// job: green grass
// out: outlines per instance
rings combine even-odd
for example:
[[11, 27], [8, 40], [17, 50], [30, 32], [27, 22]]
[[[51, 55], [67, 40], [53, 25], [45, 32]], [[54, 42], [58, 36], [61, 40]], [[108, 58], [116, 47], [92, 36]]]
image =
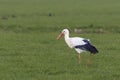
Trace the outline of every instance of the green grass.
[[[14, 26], [21, 26], [26, 28], [27, 27], [37, 28], [38, 30], [39, 26], [44, 31], [48, 28], [57, 28], [58, 31], [61, 28], [69, 27], [70, 28], [80, 27], [85, 28], [89, 27], [89, 25], [93, 24], [94, 26], [94, 28], [98, 28], [98, 25], [100, 28], [111, 29], [112, 27], [119, 28], [120, 28], [120, 22], [119, 24], [120, 18], [120, 10], [119, 12], [120, 5], [120, 1], [118, 0], [104, 0], [98, 1], [94, 0], [88, 1], [90, 0], [65, 0], [67, 1], [61, 0], [22, 0], [0, 0], [0, 17], [5, 17], [8, 19], [6, 20], [4, 19], [0, 19], [0, 26], [5, 26], [9, 27]], [[51, 12], [52, 16], [48, 16]], [[15, 17], [12, 16], [14, 15]]]
[[92, 59], [92, 64], [90, 67], [86, 67], [87, 59], [89, 55], [90, 54], [85, 53], [81, 54], [82, 59], [82, 63], [80, 64], [77, 63], [77, 54], [73, 49], [69, 49], [65, 43], [63, 39], [62, 39], [58, 41], [57, 42], [56, 37], [58, 33], [17, 33], [8, 32], [10, 33], [1, 32], [0, 35], [0, 46], [0, 72], [0, 79], [3, 80], [42, 80], [57, 80], [64, 80], [68, 79], [73, 80], [91, 80], [95, 79], [100, 80], [116, 80], [120, 79], [120, 74], [119, 70], [120, 70], [119, 58], [120, 56], [119, 51], [120, 47], [119, 46], [120, 42], [119, 40], [120, 38], [118, 33], [112, 34], [108, 33], [108, 34], [73, 34], [70, 36], [83, 36], [91, 39], [92, 43], [98, 48], [99, 52], [99, 54], [93, 56]]
[[[120, 53], [119, 55], [120, 45], [119, 47], [120, 41], [120, 22], [119, 24], [120, 18], [120, 0], [102, 0], [98, 1], [94, 0], [0, 0], [0, 80], [120, 80], [120, 66], [119, 61]], [[90, 67], [86, 67], [87, 60], [89, 55], [88, 53], [82, 53], [81, 56], [82, 60], [81, 64], [77, 64], [77, 54], [75, 50], [68, 48], [63, 39], [57, 41], [56, 38], [59, 33], [63, 28], [69, 28], [71, 33], [69, 34], [72, 36], [77, 36], [82, 37], [89, 38], [94, 45], [98, 48], [99, 54], [94, 55], [92, 58], [92, 63]], [[92, 31], [88, 34], [76, 34], [73, 32], [74, 28], [80, 28]], [[98, 34], [93, 32], [97, 29], [102, 29], [106, 32]], [[49, 16], [50, 13], [53, 16]]]

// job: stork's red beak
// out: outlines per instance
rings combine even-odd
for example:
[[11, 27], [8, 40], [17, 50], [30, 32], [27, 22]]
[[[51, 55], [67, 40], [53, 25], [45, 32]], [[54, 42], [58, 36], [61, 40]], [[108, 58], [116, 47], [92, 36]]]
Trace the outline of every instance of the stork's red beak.
[[64, 34], [62, 33], [60, 33], [57, 38], [57, 40], [61, 38]]

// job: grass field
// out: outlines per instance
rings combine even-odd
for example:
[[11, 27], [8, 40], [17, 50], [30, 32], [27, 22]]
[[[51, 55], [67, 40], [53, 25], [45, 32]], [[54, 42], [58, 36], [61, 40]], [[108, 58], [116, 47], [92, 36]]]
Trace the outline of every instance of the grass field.
[[[72, 28], [77, 27], [88, 28], [90, 24], [94, 25], [93, 29], [96, 28], [103, 28], [107, 29], [120, 28], [120, 22], [119, 24], [120, 18], [120, 9], [119, 11], [120, 5], [120, 1], [118, 0], [103, 0], [99, 1], [93, 0], [89, 1], [89, 0], [51, 0], [13, 0], [0, 0], [0, 17], [1, 15], [0, 24], [0, 29], [2, 26], [6, 27], [15, 28], [13, 27], [26, 28], [38, 29], [41, 31], [48, 30], [48, 28], [56, 29], [58, 30], [65, 27]], [[48, 15], [52, 14], [51, 15], [51, 16]], [[120, 33], [120, 30], [119, 31]]]
[[[120, 65], [119, 61], [120, 53], [119, 55], [120, 48], [119, 43], [120, 45], [120, 22], [119, 24], [120, 18], [120, 0], [102, 0], [98, 1], [94, 0], [41, 0], [0, 0], [0, 80], [120, 80]], [[77, 36], [82, 37], [89, 38], [94, 45], [98, 48], [99, 54], [94, 55], [92, 58], [92, 63], [90, 67], [86, 67], [87, 59], [89, 55], [88, 53], [81, 54], [82, 59], [82, 63], [80, 64], [77, 63], [77, 54], [75, 50], [71, 49], [65, 44], [64, 39], [57, 41], [56, 38], [59, 33], [63, 28], [69, 28], [71, 32], [70, 36]], [[96, 33], [92, 33], [77, 34], [73, 32], [74, 28], [91, 29], [89, 30], [102, 29], [107, 32], [98, 34]]]
[[120, 78], [120, 68], [119, 59], [120, 55], [119, 52], [120, 46], [119, 48], [120, 40], [119, 42], [120, 37], [118, 33], [112, 34], [74, 34], [71, 36], [83, 36], [89, 38], [90, 38], [94, 45], [99, 49], [100, 53], [96, 55], [93, 56], [92, 60], [92, 64], [90, 67], [86, 67], [87, 59], [89, 55], [90, 54], [85, 53], [81, 54], [82, 58], [82, 63], [80, 64], [77, 63], [77, 55], [75, 51], [71, 49], [68, 48], [64, 43], [63, 39], [59, 41], [56, 41], [56, 34], [58, 33], [31, 33], [33, 34], [23, 33], [19, 34], [13, 33], [6, 33], [2, 32], [0, 35], [0, 46], [0, 74], [0, 79], [3, 80], [42, 80], [56, 80], [56, 79], [60, 80], [64, 80], [68, 79], [73, 80], [91, 80], [95, 79], [100, 80], [119, 80]]

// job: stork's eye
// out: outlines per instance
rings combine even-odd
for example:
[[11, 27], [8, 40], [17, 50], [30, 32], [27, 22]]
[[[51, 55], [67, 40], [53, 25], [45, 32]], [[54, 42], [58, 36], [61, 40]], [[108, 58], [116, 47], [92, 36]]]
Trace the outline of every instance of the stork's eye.
[[65, 33], [65, 31], [61, 31], [64, 33]]

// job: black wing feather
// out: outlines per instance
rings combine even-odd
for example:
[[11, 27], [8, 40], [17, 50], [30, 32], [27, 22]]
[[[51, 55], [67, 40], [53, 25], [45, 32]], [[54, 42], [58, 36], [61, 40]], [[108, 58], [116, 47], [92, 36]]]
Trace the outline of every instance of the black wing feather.
[[94, 54], [97, 53], [98, 53], [98, 51], [94, 46], [89, 43], [88, 44], [75, 46], [75, 48], [77, 48], [88, 51]]

